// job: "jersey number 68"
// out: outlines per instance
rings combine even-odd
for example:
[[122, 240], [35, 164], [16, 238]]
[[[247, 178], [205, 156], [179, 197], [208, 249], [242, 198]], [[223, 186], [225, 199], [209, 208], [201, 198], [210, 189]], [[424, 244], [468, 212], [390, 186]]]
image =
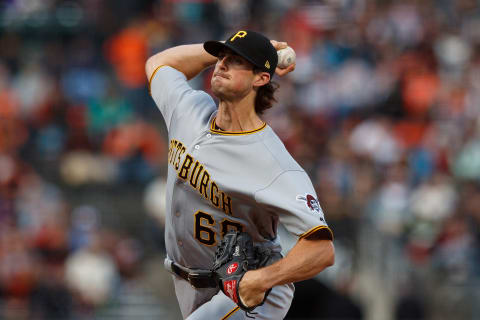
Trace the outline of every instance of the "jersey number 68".
[[[194, 215], [195, 222], [194, 223], [194, 236], [197, 241], [204, 245], [213, 246], [217, 244], [216, 234], [216, 227], [217, 223], [211, 214], [201, 211], [197, 211]], [[223, 238], [227, 232], [234, 229], [243, 233], [244, 229], [243, 225], [237, 222], [225, 218], [219, 223], [221, 236]]]

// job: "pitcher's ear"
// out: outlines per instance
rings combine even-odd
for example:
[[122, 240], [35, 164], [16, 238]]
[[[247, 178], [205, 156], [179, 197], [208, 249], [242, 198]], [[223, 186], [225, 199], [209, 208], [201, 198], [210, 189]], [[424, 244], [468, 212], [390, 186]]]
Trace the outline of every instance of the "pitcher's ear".
[[266, 72], [260, 72], [255, 75], [256, 77], [256, 79], [253, 84], [254, 86], [259, 87], [264, 85], [270, 82], [270, 74]]

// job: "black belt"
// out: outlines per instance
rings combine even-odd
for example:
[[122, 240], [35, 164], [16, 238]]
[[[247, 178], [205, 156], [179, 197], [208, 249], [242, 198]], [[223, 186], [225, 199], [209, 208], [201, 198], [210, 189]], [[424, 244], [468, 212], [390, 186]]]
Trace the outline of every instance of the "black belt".
[[198, 288], [213, 288], [217, 287], [217, 282], [213, 279], [213, 274], [210, 270], [198, 269], [190, 269], [182, 266], [174, 262], [171, 262], [171, 269], [175, 274], [189, 282], [193, 287]]
[[[194, 288], [214, 288], [218, 285], [216, 280], [214, 279], [212, 271], [203, 269], [191, 269], [183, 266], [168, 259], [169, 263], [166, 268], [170, 270], [175, 274], [182, 278], [191, 284]], [[279, 253], [268, 251], [263, 252], [264, 259], [260, 262], [260, 266], [263, 267], [271, 264], [281, 259], [282, 255]]]

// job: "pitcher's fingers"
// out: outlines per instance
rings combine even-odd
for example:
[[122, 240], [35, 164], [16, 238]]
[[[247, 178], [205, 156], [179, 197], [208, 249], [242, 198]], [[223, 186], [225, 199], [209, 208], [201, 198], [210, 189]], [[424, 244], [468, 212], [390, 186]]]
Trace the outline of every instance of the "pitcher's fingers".
[[276, 68], [275, 73], [280, 76], [283, 76], [293, 71], [294, 71], [296, 64], [297, 63], [293, 63], [293, 64], [289, 66], [286, 68], [282, 69], [278, 67]]
[[272, 45], [277, 51], [285, 48], [288, 46], [287, 43], [288, 42], [282, 42], [274, 40], [271, 40], [271, 43]]

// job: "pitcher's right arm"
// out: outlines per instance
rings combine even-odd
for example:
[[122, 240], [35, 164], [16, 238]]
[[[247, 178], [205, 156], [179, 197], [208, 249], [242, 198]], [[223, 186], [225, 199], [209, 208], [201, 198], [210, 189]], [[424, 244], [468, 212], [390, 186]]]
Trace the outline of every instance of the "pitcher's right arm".
[[148, 59], [145, 66], [147, 77], [150, 81], [155, 71], [161, 66], [169, 66], [183, 73], [189, 81], [203, 70], [211, 66], [217, 62], [217, 58], [204, 51], [203, 44], [191, 44], [189, 45], [182, 45], [170, 48], [160, 52], [154, 55]]

